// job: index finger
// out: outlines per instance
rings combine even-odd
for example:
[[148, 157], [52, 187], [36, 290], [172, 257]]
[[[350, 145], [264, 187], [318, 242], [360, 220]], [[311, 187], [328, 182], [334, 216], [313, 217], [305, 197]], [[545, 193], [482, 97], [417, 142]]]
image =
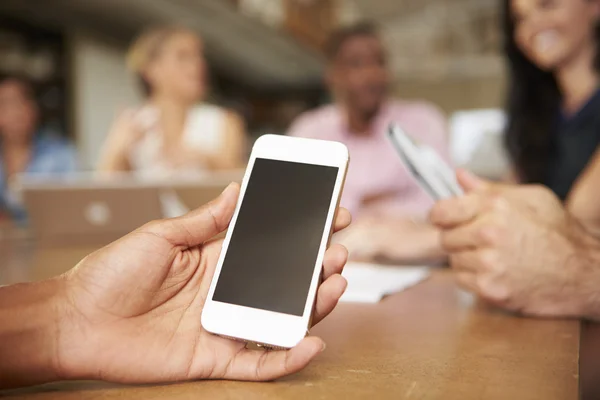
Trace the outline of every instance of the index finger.
[[432, 224], [444, 229], [455, 227], [468, 222], [472, 220], [481, 212], [482, 206], [481, 196], [476, 193], [470, 193], [464, 196], [442, 200], [435, 204], [430, 213], [429, 218]]
[[342, 230], [346, 228], [351, 224], [352, 218], [351, 214], [350, 213], [346, 208], [340, 207], [338, 210], [335, 221], [334, 222], [334, 233]]

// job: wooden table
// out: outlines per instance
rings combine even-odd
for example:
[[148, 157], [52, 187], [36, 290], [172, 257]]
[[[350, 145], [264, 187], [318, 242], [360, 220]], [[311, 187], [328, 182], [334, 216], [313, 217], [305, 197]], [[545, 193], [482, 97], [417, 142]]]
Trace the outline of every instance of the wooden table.
[[[93, 382], [60, 383], [0, 394], [0, 398], [11, 399], [215, 399], [378, 399], [473, 399], [566, 400], [579, 398], [579, 370], [580, 322], [574, 321], [536, 320], [515, 317], [479, 304], [469, 295], [457, 289], [449, 271], [438, 271], [427, 281], [407, 291], [388, 298], [376, 305], [358, 305], [342, 304], [321, 324], [312, 331], [327, 342], [328, 348], [311, 366], [301, 373], [274, 383], [196, 382], [171, 385], [132, 387]], [[43, 279], [67, 270], [92, 249], [83, 248], [73, 249], [37, 248], [29, 241], [0, 241], [0, 284]]]

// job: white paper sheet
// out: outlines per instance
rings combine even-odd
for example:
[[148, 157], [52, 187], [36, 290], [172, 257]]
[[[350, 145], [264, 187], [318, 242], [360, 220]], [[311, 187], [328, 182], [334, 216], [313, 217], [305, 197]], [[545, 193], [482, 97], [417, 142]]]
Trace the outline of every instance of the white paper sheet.
[[348, 287], [341, 299], [342, 302], [361, 303], [376, 303], [382, 300], [384, 296], [399, 292], [413, 286], [427, 278], [430, 273], [429, 267], [399, 267], [362, 263], [351, 263], [345, 267], [343, 275], [348, 280]]

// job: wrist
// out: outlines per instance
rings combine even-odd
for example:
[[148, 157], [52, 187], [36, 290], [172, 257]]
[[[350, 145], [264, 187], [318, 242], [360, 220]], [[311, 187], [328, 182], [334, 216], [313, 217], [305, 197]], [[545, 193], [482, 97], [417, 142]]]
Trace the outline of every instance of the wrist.
[[18, 387], [39, 384], [63, 379], [59, 364], [59, 341], [62, 318], [64, 283], [61, 277], [43, 282], [22, 284], [0, 288], [0, 388]]

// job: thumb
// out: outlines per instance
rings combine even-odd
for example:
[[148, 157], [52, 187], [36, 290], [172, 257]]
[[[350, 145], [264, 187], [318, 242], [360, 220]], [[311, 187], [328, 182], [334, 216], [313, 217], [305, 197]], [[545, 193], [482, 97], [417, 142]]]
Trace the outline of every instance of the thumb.
[[466, 192], [470, 192], [486, 188], [490, 185], [487, 181], [464, 169], [458, 169], [456, 173], [457, 180], [460, 185]]
[[150, 228], [152, 232], [164, 238], [175, 246], [181, 246], [192, 247], [200, 245], [226, 230], [232, 218], [238, 199], [240, 188], [237, 183], [231, 183], [221, 194], [220, 196], [203, 206], [181, 217], [160, 221]]

